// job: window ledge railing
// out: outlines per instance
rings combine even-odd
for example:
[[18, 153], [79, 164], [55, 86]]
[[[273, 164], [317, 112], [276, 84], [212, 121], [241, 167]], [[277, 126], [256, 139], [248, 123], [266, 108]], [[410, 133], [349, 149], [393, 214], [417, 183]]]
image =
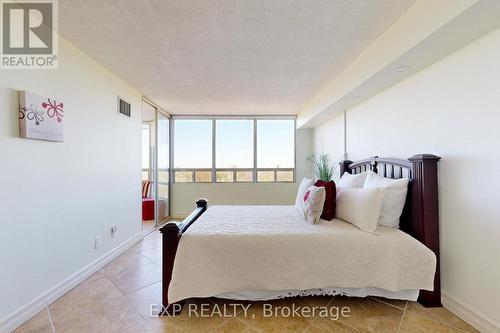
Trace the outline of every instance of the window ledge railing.
[[173, 170], [173, 179], [174, 183], [291, 183], [295, 182], [295, 169], [291, 168], [219, 168], [215, 169], [207, 168], [177, 168]]

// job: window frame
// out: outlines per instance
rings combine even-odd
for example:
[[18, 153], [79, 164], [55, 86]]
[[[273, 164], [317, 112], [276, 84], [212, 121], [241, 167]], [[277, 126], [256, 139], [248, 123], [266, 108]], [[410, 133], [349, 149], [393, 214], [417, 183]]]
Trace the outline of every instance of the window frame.
[[[151, 141], [151, 129], [152, 123], [150, 122], [144, 122], [142, 123], [141, 132], [141, 163], [142, 173], [147, 172], [147, 178], [145, 179], [141, 176], [142, 181], [151, 181], [152, 179], [153, 168], [152, 167]], [[144, 168], [142, 164], [142, 159], [144, 156], [143, 142], [144, 136], [144, 132], [147, 128], [148, 136], [148, 145], [147, 143], [148, 151], [148, 168]]]
[[[290, 184], [296, 182], [296, 171], [297, 163], [296, 159], [297, 141], [296, 116], [285, 115], [283, 116], [226, 116], [215, 115], [211, 116], [197, 115], [178, 115], [172, 116], [171, 137], [171, 179], [173, 183], [180, 184], [248, 184], [252, 183], [267, 184], [273, 184], [277, 183]], [[175, 153], [175, 124], [176, 120], [212, 120], [212, 168], [174, 168], [175, 163], [174, 159]], [[253, 168], [216, 168], [216, 150], [217, 120], [253, 120]], [[293, 168], [257, 168], [257, 120], [293, 120], [294, 125], [293, 138], [294, 151], [293, 162]], [[212, 171], [212, 177], [211, 182], [196, 182], [195, 173], [198, 171]], [[233, 172], [233, 182], [217, 182], [217, 171], [229, 171]], [[274, 171], [274, 181], [262, 182], [258, 182], [258, 171]], [[175, 176], [177, 171], [182, 172], [192, 172], [192, 182], [177, 182]], [[292, 171], [293, 176], [291, 181], [277, 181], [277, 175], [278, 171]], [[237, 181], [237, 172], [249, 172], [252, 171], [252, 181]]]

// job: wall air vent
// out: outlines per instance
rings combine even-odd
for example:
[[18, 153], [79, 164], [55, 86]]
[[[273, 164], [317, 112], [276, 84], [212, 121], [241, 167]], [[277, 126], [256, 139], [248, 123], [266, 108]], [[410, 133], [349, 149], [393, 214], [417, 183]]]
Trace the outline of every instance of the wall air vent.
[[119, 97], [118, 98], [118, 112], [123, 115], [129, 117], [131, 117], [131, 107], [130, 103], [126, 102], [126, 101]]

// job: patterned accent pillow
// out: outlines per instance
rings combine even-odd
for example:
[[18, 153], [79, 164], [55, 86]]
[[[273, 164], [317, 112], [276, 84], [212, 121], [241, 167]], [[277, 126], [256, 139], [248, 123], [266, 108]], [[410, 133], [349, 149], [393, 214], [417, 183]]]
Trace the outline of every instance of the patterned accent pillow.
[[323, 211], [324, 204], [326, 196], [326, 192], [324, 187], [311, 186], [304, 194], [304, 204], [303, 215], [305, 220], [313, 224], [317, 224], [320, 220], [321, 215]]
[[295, 205], [296, 208], [299, 213], [302, 213], [304, 208], [304, 195], [308, 188], [314, 185], [314, 183], [313, 179], [308, 179], [304, 178], [301, 182], [298, 189], [296, 198]]

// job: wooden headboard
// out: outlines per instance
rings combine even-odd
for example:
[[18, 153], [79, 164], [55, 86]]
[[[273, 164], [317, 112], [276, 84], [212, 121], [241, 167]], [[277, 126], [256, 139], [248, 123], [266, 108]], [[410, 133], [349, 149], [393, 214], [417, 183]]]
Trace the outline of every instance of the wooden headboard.
[[340, 175], [342, 176], [345, 172], [355, 174], [370, 170], [388, 178], [409, 178], [410, 180], [405, 206], [400, 221], [400, 228], [424, 244], [437, 255], [437, 264], [434, 282], [434, 291], [420, 291], [419, 302], [426, 306], [441, 306], [440, 284], [439, 235], [438, 192], [438, 173], [437, 164], [440, 159], [437, 155], [422, 154], [413, 156], [406, 160], [400, 159], [373, 157], [355, 162], [346, 160], [340, 162]]

